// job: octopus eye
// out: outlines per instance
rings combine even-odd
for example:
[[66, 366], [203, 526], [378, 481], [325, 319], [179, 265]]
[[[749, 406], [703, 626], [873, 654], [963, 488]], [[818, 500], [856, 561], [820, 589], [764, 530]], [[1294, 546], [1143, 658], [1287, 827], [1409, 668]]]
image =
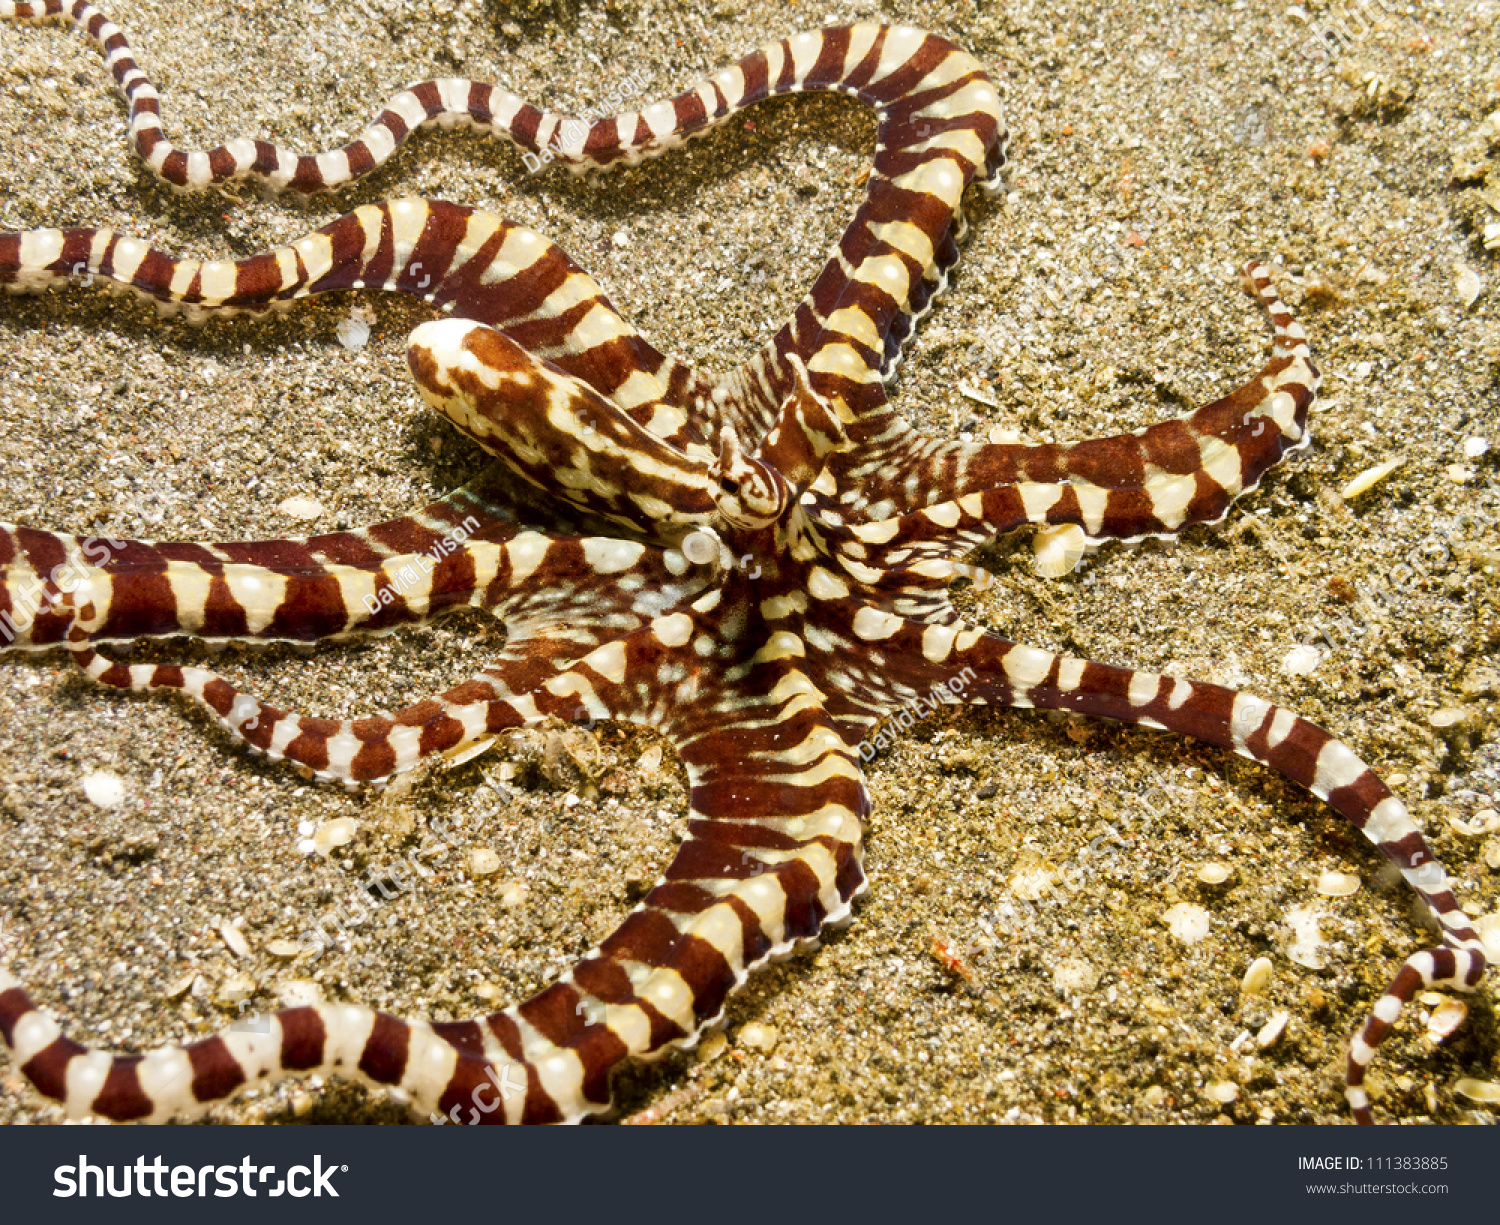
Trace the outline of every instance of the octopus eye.
[[720, 479], [720, 487], [727, 493], [732, 495], [740, 493], [740, 482], [725, 477]]

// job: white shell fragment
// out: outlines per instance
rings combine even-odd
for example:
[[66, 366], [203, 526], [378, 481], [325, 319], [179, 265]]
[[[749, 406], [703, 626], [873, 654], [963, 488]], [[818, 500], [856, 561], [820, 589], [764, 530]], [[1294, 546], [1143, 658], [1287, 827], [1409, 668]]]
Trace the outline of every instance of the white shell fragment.
[[1273, 974], [1273, 966], [1271, 960], [1265, 956], [1254, 960], [1247, 969], [1241, 983], [1241, 993], [1248, 995], [1261, 994], [1269, 985]]
[[236, 973], [227, 978], [221, 985], [215, 996], [217, 1002], [229, 1005], [237, 1004], [253, 995], [257, 989], [257, 984], [254, 979], [242, 973]]
[[1405, 456], [1395, 458], [1361, 472], [1344, 487], [1340, 494], [1342, 500], [1349, 501], [1372, 488], [1391, 474], [1405, 462]]
[[661, 745], [651, 745], [644, 751], [638, 761], [638, 768], [646, 773], [654, 771], [661, 765], [663, 758], [663, 750]]
[[1490, 444], [1487, 438], [1480, 436], [1472, 436], [1465, 439], [1463, 450], [1465, 457], [1469, 459], [1478, 459], [1489, 451]]
[[317, 982], [307, 979], [291, 979], [281, 982], [276, 989], [276, 997], [279, 1004], [283, 1007], [313, 1006], [323, 1001], [325, 997], [321, 986]]
[[1320, 970], [1326, 967], [1327, 961], [1321, 950], [1323, 944], [1319, 929], [1320, 912], [1311, 907], [1298, 907], [1288, 912], [1287, 921], [1293, 931], [1293, 939], [1287, 951], [1288, 957], [1297, 964], [1310, 969]]
[[1487, 249], [1500, 249], [1500, 222], [1491, 222], [1484, 225], [1483, 236], [1484, 244]]
[[120, 777], [111, 772], [102, 770], [89, 772], [82, 779], [83, 791], [88, 800], [98, 807], [108, 809], [118, 807], [125, 799], [125, 784]]
[[1212, 862], [1203, 865], [1198, 869], [1197, 878], [1203, 884], [1214, 886], [1220, 885], [1226, 882], [1232, 874], [1232, 869], [1223, 863]]
[[1473, 925], [1483, 944], [1487, 960], [1492, 964], [1500, 963], [1500, 913], [1493, 913], [1475, 918]]
[[1087, 994], [1097, 987], [1100, 977], [1100, 971], [1086, 959], [1078, 957], [1069, 957], [1061, 960], [1053, 969], [1053, 983], [1059, 993], [1067, 996]]
[[451, 769], [459, 767], [489, 751], [496, 744], [497, 737], [491, 736], [457, 746], [444, 752], [445, 768]]
[[1032, 542], [1036, 571], [1044, 577], [1056, 578], [1070, 573], [1076, 568], [1086, 552], [1086, 537], [1082, 528], [1074, 524], [1065, 524], [1042, 528], [1035, 533]]
[[368, 342], [371, 330], [367, 322], [354, 315], [339, 322], [335, 329], [337, 337], [342, 346], [350, 351], [358, 351], [364, 348]]
[[1210, 914], [1205, 909], [1190, 903], [1180, 903], [1170, 908], [1163, 914], [1162, 918], [1172, 935], [1185, 944], [1192, 945], [1201, 941], [1208, 933], [1210, 926]]
[[1489, 1104], [1500, 1103], [1500, 1084], [1469, 1078], [1458, 1080], [1454, 1087], [1457, 1093], [1471, 1100]]
[[502, 862], [499, 854], [490, 848], [473, 848], [470, 853], [468, 859], [469, 870], [475, 875], [489, 875], [498, 870]]
[[223, 922], [219, 928], [219, 933], [224, 943], [235, 956], [241, 958], [246, 958], [250, 956], [251, 950], [249, 943], [241, 930], [230, 922]]
[[163, 994], [163, 998], [169, 1001], [174, 1001], [185, 995], [189, 991], [198, 975], [198, 971], [190, 970], [168, 985]]
[[310, 841], [310, 850], [325, 855], [339, 847], [347, 844], [353, 840], [358, 830], [359, 822], [353, 818], [341, 817], [319, 822]]
[[266, 950], [270, 955], [281, 958], [289, 958], [298, 955], [302, 950], [302, 946], [298, 942], [282, 939], [273, 939], [266, 946]]
[[1215, 1080], [1207, 1083], [1204, 1089], [1204, 1094], [1209, 1100], [1224, 1104], [1228, 1104], [1237, 1100], [1239, 1096], [1239, 1087], [1231, 1081], [1221, 1080]]
[[1358, 892], [1361, 882], [1357, 875], [1328, 870], [1320, 875], [1315, 888], [1320, 895], [1331, 897], [1346, 897]]
[[303, 495], [295, 495], [285, 499], [279, 504], [277, 509], [288, 517], [304, 521], [311, 521], [320, 517], [325, 512], [322, 504], [314, 498]]
[[1482, 809], [1474, 814], [1473, 818], [1467, 821], [1456, 815], [1449, 816], [1449, 824], [1455, 831], [1464, 836], [1477, 837], [1493, 833], [1500, 829], [1500, 814], [1492, 809]]
[[1255, 1040], [1258, 1049], [1268, 1049], [1278, 1041], [1285, 1031], [1290, 1020], [1290, 1012], [1283, 1010], [1276, 1011], [1256, 1035]]
[[737, 1039], [737, 1045], [749, 1049], [768, 1053], [776, 1046], [779, 1036], [775, 1027], [758, 1022], [749, 1022], [741, 1029]]
[[1452, 999], [1444, 999], [1429, 1016], [1426, 1025], [1426, 1033], [1429, 1040], [1435, 1044], [1443, 1042], [1461, 1026], [1467, 1015], [1468, 1009], [1466, 1004], [1461, 1001]]
[[728, 1039], [722, 1030], [715, 1030], [704, 1037], [697, 1047], [697, 1057], [698, 1061], [705, 1064], [714, 1061], [725, 1053], [728, 1047]]
[[1477, 272], [1462, 262], [1454, 264], [1455, 289], [1461, 303], [1466, 307], [1473, 305], [1483, 290], [1484, 286], [1483, 281]]
[[1283, 670], [1290, 675], [1297, 676], [1311, 675], [1322, 661], [1323, 653], [1316, 647], [1309, 644], [1298, 644], [1290, 649], [1284, 657], [1282, 663]]
[[967, 398], [991, 408], [999, 409], [1000, 405], [995, 399], [986, 392], [968, 381], [958, 383], [958, 392]]

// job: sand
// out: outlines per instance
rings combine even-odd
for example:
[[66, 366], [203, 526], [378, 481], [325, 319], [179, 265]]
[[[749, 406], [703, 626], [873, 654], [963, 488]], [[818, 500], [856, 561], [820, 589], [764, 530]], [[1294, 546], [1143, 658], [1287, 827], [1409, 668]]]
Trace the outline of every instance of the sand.
[[[1479, 125], [1500, 103], [1500, 10], [1492, 3], [1357, 8], [1334, 67], [1311, 55], [1301, 10], [1277, 4], [931, 4], [631, 3], [488, 6], [452, 2], [250, 5], [157, 0], [113, 7], [163, 94], [167, 130], [189, 147], [254, 134], [313, 151], [342, 142], [397, 88], [435, 74], [497, 79], [540, 104], [581, 110], [639, 71], [653, 96], [686, 86], [773, 35], [854, 18], [916, 22], [952, 37], [993, 68], [1013, 132], [1009, 195], [994, 204], [971, 195], [971, 229], [954, 287], [909, 347], [895, 402], [932, 432], [1075, 439], [1133, 429], [1229, 391], [1262, 362], [1269, 329], [1235, 285], [1246, 258], [1269, 258], [1327, 376], [1310, 451], [1279, 469], [1225, 521], [1166, 544], [1106, 548], [1061, 580], [1037, 577], [1024, 537], [981, 555], [999, 582], [960, 598], [972, 617], [1037, 646], [1248, 688], [1328, 726], [1393, 780], [1477, 916], [1498, 909], [1500, 841], [1466, 823], [1496, 804], [1496, 567], [1500, 564], [1495, 257], [1480, 241], [1500, 163]], [[760, 973], [728, 1009], [726, 1037], [620, 1079], [619, 1111], [677, 1122], [1338, 1122], [1342, 1044], [1423, 932], [1412, 897], [1332, 811], [1261, 767], [1172, 736], [1019, 712], [952, 713], [923, 720], [870, 768], [869, 895], [821, 948]], [[195, 712], [90, 686], [58, 655], [0, 659], [0, 938], [9, 963], [80, 1040], [133, 1050], [204, 1035], [249, 1011], [315, 992], [408, 1015], [469, 1016], [534, 992], [614, 925], [671, 856], [685, 812], [676, 763], [643, 768], [651, 737], [608, 728], [580, 746], [602, 788], [588, 795], [543, 733], [457, 769], [423, 772], [401, 796], [352, 796], [249, 759]], [[248, 255], [385, 195], [416, 194], [487, 206], [545, 232], [582, 262], [654, 343], [708, 369], [726, 369], [780, 324], [856, 206], [874, 124], [855, 103], [821, 97], [777, 101], [644, 168], [582, 182], [555, 168], [530, 176], [509, 146], [427, 134], [360, 186], [314, 202], [176, 196], [150, 179], [124, 143], [123, 108], [94, 49], [60, 28], [0, 28], [0, 229], [104, 223], [182, 253]], [[421, 409], [404, 373], [404, 338], [424, 310], [387, 297], [325, 299], [277, 320], [159, 324], [144, 304], [84, 291], [0, 301], [0, 519], [67, 531], [216, 539], [282, 537], [303, 528], [276, 508], [293, 494], [322, 501], [318, 530], [397, 515], [476, 470], [477, 452]], [[208, 653], [178, 642], [136, 657], [209, 660], [254, 692], [308, 713], [348, 715], [397, 706], [460, 680], [501, 637], [479, 616], [359, 647]], [[1498, 1072], [1492, 980], [1457, 1035], [1435, 1048], [1414, 1009], [1376, 1065], [1381, 1117], [1457, 1124], [1485, 1116], [1452, 1086]], [[434, 817], [466, 827], [430, 882], [391, 900], [341, 948], [315, 961], [273, 955], [351, 894], [356, 878], [410, 851]], [[398, 1122], [403, 1109], [358, 1087], [299, 1083], [239, 1096], [210, 1119]], [[0, 1065], [0, 1118], [18, 1124], [60, 1117]], [[298, 851], [311, 822], [356, 819], [356, 837], [327, 858]], [[83, 778], [98, 770], [123, 780], [123, 804], [106, 812], [84, 798]], [[1179, 903], [1207, 912], [1208, 933], [1185, 945], [1162, 920]], [[1399, 456], [1403, 466], [1352, 502], [1337, 495], [1358, 472]], [[336, 333], [353, 309], [373, 312], [369, 347], [351, 353]], [[1240, 978], [1259, 956], [1274, 966], [1266, 992], [1242, 999]], [[1327, 651], [1309, 675], [1286, 668], [1289, 651], [1316, 639]], [[1452, 707], [1472, 730], [1448, 746], [1429, 716]], [[1292, 918], [1317, 912], [1322, 948], [1297, 947]], [[1328, 870], [1359, 875], [1352, 897], [1315, 891]], [[1264, 1051], [1253, 1037], [1282, 1010], [1288, 1028]], [[251, 950], [238, 958], [219, 931], [237, 923]], [[486, 847], [501, 866], [476, 876], [468, 856]], [[513, 766], [512, 801], [486, 785]], [[1221, 886], [1197, 878], [1211, 862], [1231, 870]], [[1424, 566], [1388, 577], [1414, 549]]]

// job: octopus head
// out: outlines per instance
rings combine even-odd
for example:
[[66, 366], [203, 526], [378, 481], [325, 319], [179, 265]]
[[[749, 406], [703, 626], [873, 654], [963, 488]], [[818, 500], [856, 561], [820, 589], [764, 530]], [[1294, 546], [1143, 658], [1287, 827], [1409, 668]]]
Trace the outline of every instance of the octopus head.
[[793, 489], [774, 467], [743, 452], [734, 428], [726, 425], [721, 432], [719, 457], [709, 467], [709, 478], [718, 482], [717, 508], [726, 525], [743, 530], [759, 530], [779, 520], [786, 512], [792, 501]]

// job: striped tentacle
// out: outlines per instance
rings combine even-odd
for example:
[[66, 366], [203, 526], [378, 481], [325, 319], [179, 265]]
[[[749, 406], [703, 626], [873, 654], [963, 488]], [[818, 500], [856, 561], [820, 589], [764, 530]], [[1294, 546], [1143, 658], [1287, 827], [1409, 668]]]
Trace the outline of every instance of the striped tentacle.
[[1091, 542], [1172, 535], [1189, 525], [1220, 520], [1235, 500], [1256, 488], [1265, 473], [1287, 454], [1309, 444], [1308, 414], [1322, 378], [1310, 357], [1305, 331], [1277, 296], [1266, 265], [1252, 262], [1244, 269], [1245, 287], [1263, 305], [1274, 325], [1273, 355], [1264, 368], [1239, 389], [1189, 414], [1123, 435], [1071, 444], [979, 445], [942, 442], [899, 431], [886, 446], [871, 444], [836, 458], [838, 484], [849, 510], [883, 520], [925, 507], [937, 522], [926, 522], [921, 512], [902, 519], [897, 539], [914, 542], [961, 534], [966, 542], [978, 543], [1026, 524], [1078, 524]]
[[[248, 1085], [265, 1086], [298, 1073], [342, 1074], [397, 1091], [419, 1115], [465, 1123], [574, 1121], [610, 1108], [610, 1075], [625, 1060], [695, 1041], [755, 966], [817, 936], [823, 925], [844, 920], [865, 882], [860, 866], [861, 822], [870, 809], [857, 761], [820, 710], [807, 677], [780, 663], [767, 664], [753, 689], [739, 695], [727, 720], [717, 705], [694, 720], [678, 711], [670, 728], [687, 764], [691, 785], [689, 835], [662, 879], [616, 931], [548, 988], [526, 1002], [478, 1020], [452, 1022], [405, 1021], [358, 1006], [327, 1004], [285, 1010], [268, 1019], [263, 1032], [229, 1031], [199, 1042], [134, 1056], [92, 1050], [66, 1037], [7, 972], [0, 970], [0, 1031], [22, 1072], [42, 1094], [62, 1103], [70, 1116], [155, 1121], [194, 1113]], [[654, 629], [665, 645], [695, 628], [688, 624]]]
[[1402, 802], [1349, 747], [1315, 724], [1265, 700], [1229, 688], [1063, 656], [962, 625], [923, 625], [882, 613], [851, 625], [856, 637], [882, 646], [899, 676], [915, 690], [937, 689], [955, 675], [964, 675], [967, 683], [956, 692], [949, 686], [945, 701], [1062, 710], [1180, 733], [1267, 765], [1328, 803], [1385, 854], [1428, 905], [1440, 925], [1442, 944], [1409, 956], [1351, 1044], [1346, 1071], [1346, 1093], [1356, 1123], [1373, 1122], [1362, 1080], [1377, 1048], [1417, 990], [1438, 985], [1468, 992], [1476, 989], [1487, 966], [1482, 942], [1451, 891], [1449, 879]]
[[[335, 533], [306, 540], [150, 543], [103, 536], [83, 538], [0, 524], [0, 647], [45, 648], [70, 640], [79, 645], [187, 635], [208, 640], [313, 642], [428, 620], [449, 609], [466, 605], [490, 608], [499, 616], [520, 614], [512, 602], [550, 584], [580, 603], [597, 599], [613, 570], [640, 559], [645, 547], [616, 539], [556, 537], [514, 527], [492, 528], [490, 540], [470, 540], [462, 523], [439, 535], [437, 528], [404, 518], [360, 532]], [[674, 588], [665, 603], [689, 588]]]
[[[782, 398], [791, 392], [796, 377], [787, 360], [793, 354], [804, 360], [819, 394], [841, 398], [859, 418], [884, 415], [884, 383], [894, 375], [905, 342], [945, 288], [963, 226], [961, 197], [976, 177], [993, 190], [1005, 163], [1005, 140], [997, 92], [979, 62], [944, 39], [915, 29], [855, 26], [846, 31], [828, 30], [801, 87], [852, 93], [877, 111], [876, 153], [865, 198], [828, 261], [786, 325], [748, 363], [721, 379], [714, 395], [741, 436], [754, 439], [769, 428]], [[794, 54], [800, 37], [787, 42]]]
[[623, 320], [595, 281], [554, 244], [530, 230], [483, 210], [437, 201], [398, 199], [362, 206], [290, 244], [245, 259], [207, 261], [179, 258], [106, 228], [48, 229], [0, 234], [0, 285], [12, 292], [33, 292], [100, 279], [153, 301], [164, 314], [179, 310], [195, 323], [212, 315], [285, 309], [297, 299], [340, 290], [379, 289], [418, 298], [463, 318], [478, 320], [505, 331], [516, 343], [607, 397], [642, 426], [681, 447], [704, 441], [686, 408], [702, 400], [708, 387], [681, 363], [660, 354]]
[[[262, 140], [235, 139], [207, 150], [180, 150], [164, 135], [160, 115], [160, 95], [138, 65], [124, 32], [88, 0], [0, 0], [0, 18], [25, 21], [66, 20], [105, 50], [109, 68], [129, 107], [130, 134], [139, 155], [168, 185], [191, 192], [249, 177], [275, 190], [307, 193], [334, 190], [356, 181], [383, 165], [414, 131], [427, 126], [467, 126], [511, 141], [523, 150], [580, 171], [641, 162], [708, 131], [745, 107], [772, 96], [812, 90], [838, 90], [880, 107], [901, 97], [894, 88], [879, 89], [895, 74], [909, 69], [922, 41], [942, 42], [913, 29], [862, 25], [807, 32], [775, 42], [670, 99], [590, 122], [538, 108], [502, 88], [464, 78], [443, 78], [419, 83], [393, 96], [357, 140], [319, 154], [299, 154]], [[901, 79], [913, 86], [929, 87], [924, 64]], [[937, 123], [949, 116], [941, 109], [926, 117]]]
[[[641, 627], [691, 596], [707, 580], [703, 571], [660, 554], [647, 558], [645, 546], [612, 538], [552, 538], [526, 531], [502, 545], [484, 543], [460, 547], [471, 571], [461, 585], [471, 602], [514, 624], [512, 650], [533, 652], [536, 661], [495, 665], [464, 684], [391, 715], [342, 720], [311, 718], [275, 707], [245, 693], [211, 669], [193, 666], [118, 663], [89, 645], [109, 634], [110, 600], [117, 589], [130, 598], [129, 575], [63, 597], [70, 624], [63, 643], [86, 674], [101, 683], [138, 692], [181, 692], [201, 706], [235, 739], [273, 760], [290, 760], [320, 777], [350, 784], [381, 784], [435, 753], [450, 753], [472, 743], [550, 716], [610, 718], [629, 708], [623, 698], [606, 703], [597, 693], [617, 684], [640, 647], [630, 636], [646, 633], [645, 650], [656, 650], [660, 643]], [[392, 571], [382, 568], [391, 585], [378, 588], [369, 572], [336, 567], [324, 573], [348, 596], [356, 580], [368, 588], [360, 603], [367, 613], [375, 592], [392, 600], [366, 619], [369, 627], [397, 612], [406, 620], [426, 619], [432, 611], [432, 573], [413, 562]], [[239, 610], [255, 622], [280, 628], [297, 622], [298, 609], [284, 616], [285, 603], [271, 604], [273, 571], [257, 569], [240, 583], [238, 593], [262, 601]], [[173, 599], [177, 633], [196, 633], [201, 619]], [[617, 590], [617, 575], [625, 568], [654, 579], [632, 593]], [[571, 671], [559, 673], [553, 657], [565, 657]], [[314, 615], [324, 616], [317, 601], [305, 600]]]

